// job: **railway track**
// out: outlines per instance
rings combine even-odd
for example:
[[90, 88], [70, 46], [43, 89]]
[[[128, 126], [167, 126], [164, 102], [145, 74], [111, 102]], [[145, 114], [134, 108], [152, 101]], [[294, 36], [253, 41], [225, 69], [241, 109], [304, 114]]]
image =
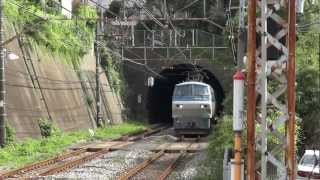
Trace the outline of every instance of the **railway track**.
[[75, 150], [70, 151], [49, 159], [31, 164], [18, 169], [13, 170], [0, 174], [0, 179], [11, 178], [28, 179], [38, 177], [47, 176], [59, 173], [78, 166], [94, 159], [98, 158], [104, 154], [114, 150], [114, 147], [126, 145], [128, 141], [137, 141], [146, 137], [150, 136], [163, 130], [169, 127], [167, 126], [159, 125], [152, 128], [131, 134], [124, 135], [118, 138], [113, 139], [108, 141], [114, 141], [117, 143], [113, 145], [113, 149], [109, 148], [103, 148], [96, 151], [92, 151], [84, 147], [82, 149], [81, 147]]
[[[140, 179], [150, 179], [165, 180], [175, 169], [180, 161], [181, 160], [188, 154], [188, 148], [193, 144], [189, 144], [185, 149], [179, 150], [179, 152], [172, 153], [168, 153], [166, 149], [166, 147], [159, 151], [155, 153], [151, 156], [141, 163], [136, 165], [130, 169], [127, 170], [119, 175], [117, 179], [119, 180]], [[148, 174], [146, 177], [146, 174], [143, 178], [139, 177], [140, 173]], [[159, 168], [159, 164], [163, 164], [161, 168]], [[161, 160], [161, 158], [165, 159], [166, 160]], [[196, 142], [199, 139], [195, 139]], [[169, 156], [167, 157], [164, 156]], [[152, 172], [149, 171], [154, 171]]]

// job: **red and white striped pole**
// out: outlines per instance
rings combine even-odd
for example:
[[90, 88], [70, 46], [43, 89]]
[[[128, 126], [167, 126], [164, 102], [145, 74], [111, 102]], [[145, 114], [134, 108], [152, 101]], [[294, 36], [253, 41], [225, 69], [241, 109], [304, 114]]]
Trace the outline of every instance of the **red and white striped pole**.
[[244, 102], [244, 83], [245, 77], [244, 73], [240, 70], [238, 70], [233, 77], [234, 80], [233, 85], [234, 83], [233, 98], [233, 129], [235, 132], [240, 131], [240, 133], [243, 129], [242, 124], [243, 124], [243, 120]]
[[245, 77], [242, 71], [238, 70], [233, 77], [233, 89], [233, 130], [235, 134], [234, 155], [234, 173], [232, 179], [235, 180], [241, 180], [243, 179], [241, 169], [242, 169], [241, 152], [241, 133], [243, 129], [243, 122], [244, 102], [244, 83]]

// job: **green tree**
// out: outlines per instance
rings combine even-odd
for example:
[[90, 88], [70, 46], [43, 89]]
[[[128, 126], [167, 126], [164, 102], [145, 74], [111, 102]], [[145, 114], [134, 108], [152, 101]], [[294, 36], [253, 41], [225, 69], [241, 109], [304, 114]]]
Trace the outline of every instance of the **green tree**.
[[302, 134], [300, 138], [304, 139], [302, 142], [300, 152], [306, 147], [319, 146], [318, 140], [317, 138], [320, 132], [320, 125], [319, 121], [320, 113], [320, 72], [319, 66], [320, 54], [319, 55], [320, 50], [319, 46], [320, 36], [320, 30], [319, 25], [311, 23], [314, 16], [315, 17], [320, 15], [313, 12], [319, 11], [319, 2], [316, 6], [307, 8], [306, 17], [309, 17], [311, 20], [305, 21], [300, 21], [298, 28], [299, 31], [297, 45], [297, 110], [297, 114], [302, 120], [301, 124], [302, 128], [301, 132]]

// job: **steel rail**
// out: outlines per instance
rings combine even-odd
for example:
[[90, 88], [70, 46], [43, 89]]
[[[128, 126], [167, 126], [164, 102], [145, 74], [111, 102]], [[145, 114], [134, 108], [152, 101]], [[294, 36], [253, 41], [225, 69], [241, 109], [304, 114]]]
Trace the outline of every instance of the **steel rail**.
[[[181, 150], [177, 158], [171, 162], [168, 166], [161, 174], [157, 179], [158, 180], [165, 180], [173, 171], [177, 166], [179, 161], [186, 156], [187, 152], [189, 147], [192, 146], [193, 143], [189, 143], [191, 144], [189, 145], [183, 150]], [[200, 140], [200, 137], [196, 137], [198, 138], [194, 139], [196, 143], [197, 142]]]
[[165, 150], [162, 150], [157, 153], [156, 153], [151, 157], [141, 163], [136, 166], [135, 166], [128, 171], [125, 172], [119, 176], [118, 180], [126, 180], [140, 172], [153, 162], [161, 157], [161, 156], [165, 154]]
[[[77, 159], [70, 161], [65, 162], [65, 163], [52, 168], [43, 173], [39, 174], [39, 176], [46, 176], [51, 175], [62, 172], [80, 165], [84, 163], [92, 160], [98, 157], [111, 151], [110, 148], [105, 148], [93, 153]], [[122, 142], [117, 143], [114, 145], [112, 146], [118, 146], [124, 144], [129, 140], [133, 141], [137, 141], [143, 138], [143, 137], [151, 135], [160, 131], [166, 127], [163, 127], [161, 126], [154, 129], [148, 129], [142, 132], [142, 134], [138, 133], [134, 135], [125, 135], [124, 141]], [[133, 137], [133, 140], [130, 139], [130, 137]]]
[[[120, 180], [127, 180], [142, 171], [148, 166], [155, 161], [165, 154], [165, 149], [167, 148], [163, 148], [162, 150], [156, 153], [151, 157], [147, 159], [141, 163], [120, 175], [119, 179], [118, 177], [117, 179]], [[174, 159], [160, 175], [157, 179], [159, 180], [163, 180], [167, 178], [172, 172], [176, 167], [180, 159], [182, 159], [187, 153], [188, 148], [192, 145], [192, 143], [189, 145], [183, 150], [181, 150], [177, 158]]]
[[86, 149], [80, 149], [75, 151], [74, 151], [61, 155], [59, 155], [53, 158], [38, 162], [34, 163], [12, 171], [6, 172], [0, 175], [0, 179], [8, 178], [13, 177], [25, 174], [34, 170], [57, 163], [59, 161], [65, 160], [65, 159], [76, 156], [82, 153], [86, 152]]
[[144, 137], [152, 135], [165, 129], [169, 127], [170, 126], [157, 125], [153, 127], [152, 128], [146, 129], [140, 132], [130, 133], [121, 136], [121, 137], [113, 139], [112, 141], [136, 141], [142, 139]]
[[[0, 174], [0, 179], [23, 176], [24, 175], [35, 170], [36, 170], [53, 165], [58, 162], [73, 157], [77, 156], [83, 153], [88, 152], [86, 148], [82, 147], [80, 147], [80, 149], [75, 150], [71, 152], [68, 152], [64, 154], [56, 156], [52, 158], [38, 162], [27, 165], [23, 167]], [[169, 127], [161, 125], [157, 125], [152, 127], [151, 128], [136, 132], [123, 135], [121, 137], [112, 139], [107, 141], [113, 142], [111, 141], [124, 141], [117, 144], [114, 145], [116, 146], [121, 145], [121, 144], [126, 142], [127, 141], [137, 141], [147, 136], [149, 136]], [[63, 164], [64, 165], [69, 167], [70, 168], [75, 167], [71, 165], [75, 163], [77, 163], [81, 164], [80, 159], [88, 159], [84, 161], [81, 162], [87, 162], [85, 161], [90, 160], [91, 157], [89, 157], [85, 156], [81, 158], [73, 161], [80, 160], [76, 162], [70, 161], [69, 161]], [[100, 153], [105, 151], [105, 149], [100, 150], [95, 153]], [[60, 173], [63, 170], [59, 170]], [[68, 168], [64, 168], [65, 170]], [[63, 167], [60, 168], [63, 169]]]
[[187, 151], [182, 151], [184, 152], [180, 152], [180, 153], [176, 159], [171, 162], [168, 166], [161, 174], [157, 179], [160, 180], [165, 180], [172, 172], [177, 166], [180, 159], [181, 159], [186, 156]]
[[[110, 151], [109, 147], [98, 151], [92, 154], [87, 155], [83, 157], [79, 158], [75, 160], [69, 161], [65, 163], [52, 168], [43, 173], [39, 174], [39, 176], [46, 176], [51, 175], [65, 171], [72, 168], [80, 165], [84, 163], [92, 160], [99, 157], [100, 156]], [[119, 145], [118, 143], [117, 145]]]
[[143, 134], [131, 137], [128, 138], [129, 141], [137, 141], [144, 138], [145, 137], [150, 136], [166, 129], [170, 127], [168, 126], [160, 126], [160, 127], [153, 129], [149, 129], [144, 132], [146, 133], [143, 133]]

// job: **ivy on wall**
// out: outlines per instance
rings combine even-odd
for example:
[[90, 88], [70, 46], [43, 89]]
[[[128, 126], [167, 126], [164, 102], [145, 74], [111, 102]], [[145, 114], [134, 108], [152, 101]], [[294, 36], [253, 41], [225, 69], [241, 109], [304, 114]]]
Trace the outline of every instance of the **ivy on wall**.
[[[4, 13], [10, 23], [12, 23], [21, 30], [22, 29], [27, 29], [26, 35], [33, 41], [35, 41], [38, 45], [43, 46], [55, 54], [62, 55], [66, 63], [78, 66], [82, 57], [91, 49], [94, 40], [94, 36], [96, 12], [94, 8], [83, 4], [81, 5], [73, 12], [74, 16], [71, 20], [67, 19], [62, 15], [58, 14], [54, 11], [46, 11], [42, 6], [40, 1], [24, 0], [13, 0], [11, 1], [6, 1], [4, 8]], [[53, 6], [49, 8], [59, 8], [59, 6]]]
[[122, 65], [120, 55], [115, 52], [114, 53], [110, 53], [111, 49], [104, 47], [102, 50], [101, 54], [102, 58], [101, 65], [104, 70], [108, 79], [108, 81], [111, 87], [117, 95], [118, 95], [124, 99], [126, 98], [128, 92], [128, 88], [125, 79], [124, 81]]

